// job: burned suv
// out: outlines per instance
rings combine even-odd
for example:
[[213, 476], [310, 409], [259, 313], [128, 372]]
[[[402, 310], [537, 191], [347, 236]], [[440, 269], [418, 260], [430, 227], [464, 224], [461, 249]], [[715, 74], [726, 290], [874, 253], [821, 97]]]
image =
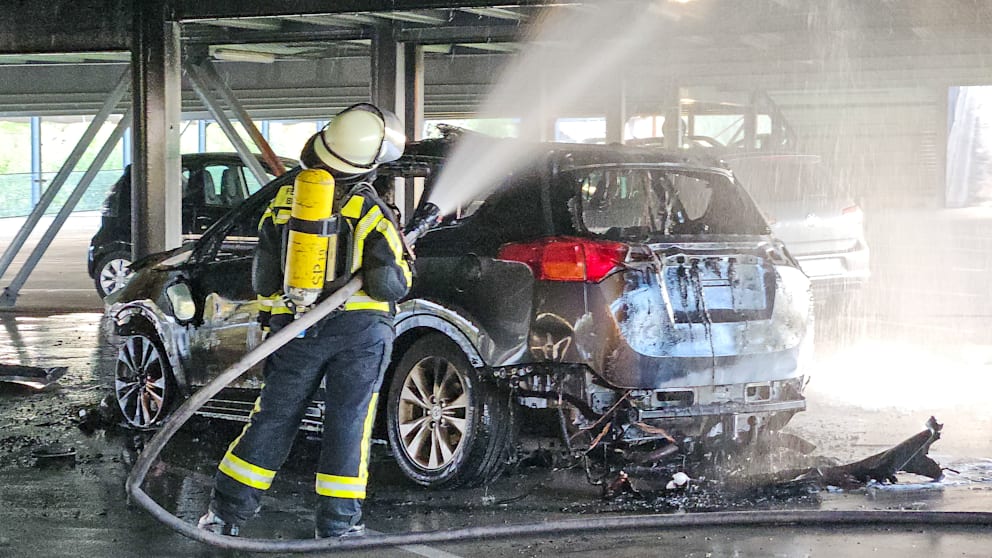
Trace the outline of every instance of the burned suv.
[[[477, 483], [493, 478], [515, 454], [517, 438], [540, 426], [561, 435], [564, 451], [577, 455], [596, 447], [617, 448], [632, 459], [655, 460], [701, 441], [752, 437], [779, 429], [805, 407], [802, 364], [812, 341], [809, 281], [769, 230], [758, 209], [727, 170], [684, 154], [614, 146], [539, 144], [539, 162], [506, 176], [494, 194], [464, 207], [418, 241], [415, 284], [395, 319], [397, 337], [382, 393], [381, 423], [402, 472], [417, 483], [438, 488]], [[136, 275], [107, 309], [120, 338], [116, 391], [122, 412], [135, 427], [153, 427], [177, 401], [218, 374], [261, 340], [250, 283], [251, 247], [240, 229], [257, 219], [276, 190], [296, 173], [277, 179], [215, 225], [192, 248], [163, 254], [135, 264]], [[403, 159], [381, 168], [378, 184], [393, 184], [396, 178], [425, 179], [426, 198], [451, 146], [449, 140], [428, 140], [409, 146]], [[261, 377], [247, 375], [202, 409], [207, 416], [245, 419]], [[324, 405], [315, 401], [302, 427], [318, 429]]]

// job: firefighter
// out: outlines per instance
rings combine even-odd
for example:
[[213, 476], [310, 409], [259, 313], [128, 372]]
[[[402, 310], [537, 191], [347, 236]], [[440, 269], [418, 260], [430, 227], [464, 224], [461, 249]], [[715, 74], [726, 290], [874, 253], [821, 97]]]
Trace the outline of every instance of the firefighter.
[[361, 507], [367, 488], [370, 441], [378, 394], [395, 335], [393, 325], [395, 303], [409, 291], [411, 274], [393, 212], [380, 200], [371, 185], [377, 165], [400, 157], [406, 142], [395, 115], [362, 102], [337, 114], [326, 127], [309, 139], [301, 155], [302, 169], [294, 183], [280, 189], [259, 223], [259, 240], [253, 260], [253, 284], [261, 308], [259, 322], [273, 333], [360, 272], [364, 286], [340, 308], [273, 353], [265, 362], [262, 388], [247, 425], [230, 446], [219, 465], [209, 508], [197, 526], [216, 533], [237, 536], [241, 526], [259, 510], [261, 497], [285, 461], [306, 410], [324, 379], [325, 405], [322, 443], [316, 475], [315, 535], [320, 538], [362, 535], [364, 531]]

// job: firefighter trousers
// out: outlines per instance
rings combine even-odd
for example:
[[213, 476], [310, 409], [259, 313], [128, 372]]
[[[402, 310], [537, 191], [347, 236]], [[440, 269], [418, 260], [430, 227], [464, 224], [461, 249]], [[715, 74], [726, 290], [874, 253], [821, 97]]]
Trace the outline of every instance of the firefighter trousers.
[[263, 368], [264, 384], [248, 423], [238, 438], [233, 441], [217, 469], [211, 509], [227, 523], [241, 525], [258, 511], [263, 491], [268, 489], [277, 472], [287, 458], [303, 417], [323, 378], [325, 385], [325, 406], [322, 442], [315, 483], [318, 501], [315, 517], [317, 535], [332, 536], [362, 522], [361, 506], [366, 494], [370, 440], [379, 390], [390, 357], [394, 333], [391, 316], [376, 311], [346, 311], [333, 314], [309, 328], [303, 337], [294, 339], [268, 357]]

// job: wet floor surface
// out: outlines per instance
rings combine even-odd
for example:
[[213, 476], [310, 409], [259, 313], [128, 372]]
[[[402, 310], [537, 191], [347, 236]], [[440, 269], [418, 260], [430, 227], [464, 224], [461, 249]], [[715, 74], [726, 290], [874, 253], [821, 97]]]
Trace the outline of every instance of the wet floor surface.
[[[688, 492], [665, 491], [666, 473], [646, 471], [631, 473], [632, 486], [637, 492], [604, 501], [601, 486], [590, 485], [581, 467], [566, 469], [524, 463], [488, 487], [450, 491], [428, 491], [410, 485], [393, 464], [384, 445], [375, 445], [370, 495], [367, 506], [369, 528], [386, 534], [633, 514], [773, 510], [879, 510], [992, 511], [992, 457], [988, 411], [966, 402], [955, 409], [936, 400], [932, 409], [898, 409], [838, 402], [834, 393], [811, 393], [809, 411], [798, 416], [788, 428], [817, 444], [819, 454], [846, 461], [876, 453], [920, 431], [931, 411], [946, 423], [944, 436], [929, 452], [943, 466], [952, 468], [940, 483], [909, 475], [900, 475], [900, 484], [843, 491], [826, 490], [756, 491], [743, 487], [717, 489], [714, 482], [694, 472]], [[29, 316], [0, 313], [0, 362], [70, 368], [58, 384], [40, 392], [0, 382], [0, 556], [239, 556], [243, 554], [212, 549], [171, 532], [142, 510], [126, 503], [123, 480], [146, 436], [115, 427], [88, 429], [101, 400], [110, 392], [115, 354], [98, 313]], [[400, 556], [482, 556], [593, 555], [752, 556], [992, 556], [992, 533], [987, 529], [866, 526], [858, 529], [738, 528], [615, 532], [467, 542], [349, 553], [353, 555]], [[215, 465], [240, 426], [196, 418], [179, 433], [147, 478], [147, 492], [165, 507], [191, 523], [205, 508]], [[265, 500], [262, 515], [245, 528], [245, 536], [282, 539], [306, 538], [312, 535], [313, 473], [317, 442], [301, 434], [288, 464]], [[825, 354], [818, 357], [820, 363], [831, 362]]]

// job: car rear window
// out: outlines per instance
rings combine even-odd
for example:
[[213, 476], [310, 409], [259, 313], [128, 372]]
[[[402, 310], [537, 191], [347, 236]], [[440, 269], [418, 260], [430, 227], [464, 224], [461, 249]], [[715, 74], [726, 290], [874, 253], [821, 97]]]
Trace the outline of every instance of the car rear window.
[[671, 235], [698, 234], [727, 235], [759, 235], [768, 233], [767, 225], [752, 201], [740, 188], [725, 175], [720, 173], [679, 168], [598, 167], [578, 169], [569, 173], [579, 190], [581, 222], [585, 230], [593, 234], [618, 239], [649, 240]]

